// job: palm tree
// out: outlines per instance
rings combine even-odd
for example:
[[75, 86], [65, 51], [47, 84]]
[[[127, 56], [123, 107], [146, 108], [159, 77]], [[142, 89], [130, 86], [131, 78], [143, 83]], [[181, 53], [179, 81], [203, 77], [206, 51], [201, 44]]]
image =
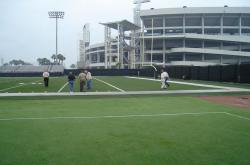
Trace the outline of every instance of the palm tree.
[[38, 58], [37, 61], [39, 65], [42, 65], [42, 59], [40, 58]]
[[66, 59], [66, 57], [62, 56], [62, 59], [61, 60], [63, 65], [63, 61], [67, 60]]
[[57, 57], [54, 53], [51, 57], [53, 61], [54, 64], [56, 64]]
[[37, 61], [39, 64], [40, 65], [50, 65], [51, 63], [49, 59], [45, 58], [38, 58]]
[[62, 54], [58, 54], [57, 57], [57, 59], [60, 61], [57, 63], [62, 64], [64, 63], [62, 62], [66, 59]]

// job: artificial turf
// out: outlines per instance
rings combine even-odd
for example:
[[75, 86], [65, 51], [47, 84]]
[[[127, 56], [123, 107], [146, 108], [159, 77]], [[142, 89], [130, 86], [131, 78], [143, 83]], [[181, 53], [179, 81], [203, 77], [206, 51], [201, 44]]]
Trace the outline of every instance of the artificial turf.
[[[145, 117], [78, 119], [38, 120], [20, 120], [0, 121], [0, 164], [17, 164], [21, 165], [34, 164], [38, 165], [43, 164], [53, 165], [56, 164], [74, 165], [85, 164], [89, 165], [100, 164], [104, 165], [117, 164], [129, 164], [144, 165], [161, 164], [212, 165], [235, 164], [250, 165], [250, 121], [232, 116], [221, 114], [208, 114], [206, 115], [194, 115]], [[149, 97], [123, 97], [119, 98], [111, 97], [101, 97], [89, 98], [83, 97], [19, 98], [6, 99], [0, 98], [0, 119], [13, 118], [56, 117], [75, 117], [98, 116], [121, 115], [137, 115], [171, 113], [222, 112], [226, 112], [235, 114], [250, 118], [250, 111], [228, 106], [210, 103], [197, 98], [180, 96], [153, 96]]]

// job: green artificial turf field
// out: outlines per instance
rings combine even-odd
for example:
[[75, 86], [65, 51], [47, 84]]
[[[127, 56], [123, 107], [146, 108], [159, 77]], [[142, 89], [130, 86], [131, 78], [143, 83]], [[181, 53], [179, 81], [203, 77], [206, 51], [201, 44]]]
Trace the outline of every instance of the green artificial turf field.
[[[6, 98], [0, 98], [0, 164], [22, 165], [33, 164], [40, 165], [44, 164], [49, 165], [53, 165], [57, 164], [64, 165], [77, 165], [81, 164], [92, 165], [98, 164], [105, 165], [115, 164], [156, 165], [160, 164], [201, 165], [250, 165], [250, 111], [245, 109], [210, 103], [194, 97], [182, 96], [142, 96], [140, 97], [64, 97]], [[230, 114], [240, 115], [241, 117], [230, 115]]]
[[[28, 78], [23, 78], [19, 77], [17, 78], [0, 78], [0, 93], [6, 93], [4, 92], [14, 93], [18, 93], [47, 92], [68, 92], [69, 88], [67, 84], [67, 77], [51, 77], [49, 83], [49, 88], [45, 88], [43, 84], [43, 79], [38, 77]], [[161, 90], [160, 87], [160, 82], [145, 80], [136, 79], [132, 79], [125, 77], [107, 77], [104, 76], [100, 77], [95, 77], [99, 80], [93, 79], [93, 88], [88, 92], [95, 92], [120, 91], [102, 82], [103, 81], [125, 91], [157, 91]], [[167, 90], [191, 90], [208, 89], [212, 89], [205, 87], [201, 87], [190, 85], [176, 84], [172, 83], [170, 88]], [[79, 91], [79, 83], [76, 79], [74, 91], [77, 92]]]

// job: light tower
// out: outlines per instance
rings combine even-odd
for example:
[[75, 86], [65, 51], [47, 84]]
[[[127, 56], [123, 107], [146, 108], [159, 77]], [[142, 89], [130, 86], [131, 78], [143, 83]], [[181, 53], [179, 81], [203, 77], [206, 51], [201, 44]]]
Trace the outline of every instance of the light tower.
[[49, 18], [57, 19], [56, 20], [56, 54], [55, 54], [57, 57], [58, 53], [58, 19], [63, 19], [64, 17], [64, 15], [65, 13], [61, 11], [49, 11], [48, 14], [49, 14]]
[[[136, 30], [135, 32], [134, 30], [133, 37], [133, 43], [135, 48], [134, 51], [135, 61], [134, 61], [135, 63], [141, 61], [140, 56], [140, 38], [141, 30]], [[134, 0], [135, 7], [134, 10], [134, 24], [138, 26], [139, 27], [141, 27], [141, 25], [140, 12], [142, 3], [147, 3], [151, 1], [149, 0]]]
[[134, 4], [136, 5], [134, 9], [134, 22], [137, 26], [141, 27], [140, 14], [141, 7], [142, 3], [146, 3], [152, 1], [150, 0], [134, 0]]

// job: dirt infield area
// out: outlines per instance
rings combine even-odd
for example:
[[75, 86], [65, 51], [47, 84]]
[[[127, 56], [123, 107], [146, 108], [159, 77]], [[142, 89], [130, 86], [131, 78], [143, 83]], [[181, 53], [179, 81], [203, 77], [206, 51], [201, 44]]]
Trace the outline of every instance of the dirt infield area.
[[210, 101], [211, 102], [219, 103], [229, 105], [238, 107], [248, 109], [250, 110], [250, 96], [203, 96], [199, 97], [199, 98]]

